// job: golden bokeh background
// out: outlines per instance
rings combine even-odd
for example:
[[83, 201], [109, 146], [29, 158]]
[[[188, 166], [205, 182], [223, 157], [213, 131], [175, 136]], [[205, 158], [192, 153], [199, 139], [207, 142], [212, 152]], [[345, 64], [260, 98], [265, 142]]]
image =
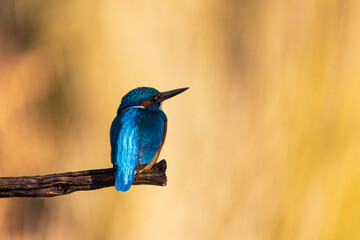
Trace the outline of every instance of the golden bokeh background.
[[183, 87], [191, 87], [188, 91], [166, 102], [163, 108], [169, 119], [167, 139], [160, 157], [168, 160], [168, 183], [167, 187], [135, 186], [127, 193], [121, 193], [109, 188], [52, 198], [22, 199], [0, 199], [0, 227], [1, 239], [271, 239], [277, 240], [302, 239], [360, 239], [360, 14], [360, 0], [342, 0], [192, 1], [119, 1], [113, 0], [91, 1], [49, 1], [1, 0], [0, 9], [0, 176], [22, 176], [111, 167], [110, 158], [109, 129], [122, 96], [135, 87], [150, 86], [163, 91]]

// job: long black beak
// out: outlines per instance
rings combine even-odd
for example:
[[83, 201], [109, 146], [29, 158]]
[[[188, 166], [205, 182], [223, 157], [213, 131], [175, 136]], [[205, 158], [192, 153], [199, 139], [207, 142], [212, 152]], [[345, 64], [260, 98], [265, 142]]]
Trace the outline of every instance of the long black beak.
[[157, 101], [157, 102], [161, 102], [172, 97], [177, 95], [183, 92], [188, 89], [188, 87], [186, 88], [182, 88], [169, 91], [163, 92], [162, 92], [160, 97]]

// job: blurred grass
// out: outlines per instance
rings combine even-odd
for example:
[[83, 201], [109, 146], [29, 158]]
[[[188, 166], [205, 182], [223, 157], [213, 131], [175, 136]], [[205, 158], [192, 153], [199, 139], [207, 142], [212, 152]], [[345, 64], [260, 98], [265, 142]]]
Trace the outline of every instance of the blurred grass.
[[108, 189], [49, 199], [2, 199], [0, 209], [0, 230], [2, 239], [280, 239], [360, 239], [359, 227], [360, 175], [359, 151], [360, 89], [360, 33], [358, 29], [360, 2], [353, 0], [309, 1], [174, 1], [161, 3], [152, 1], [59, 1], [16, 1], [5, 0], [0, 3], [0, 172], [3, 176], [28, 175], [106, 167], [110, 166], [109, 128], [121, 98], [128, 91], [139, 86], [150, 86], [163, 90], [190, 86], [190, 90], [166, 103], [163, 108], [169, 119], [167, 140], [160, 157], [168, 159], [168, 187], [135, 186], [126, 195]]

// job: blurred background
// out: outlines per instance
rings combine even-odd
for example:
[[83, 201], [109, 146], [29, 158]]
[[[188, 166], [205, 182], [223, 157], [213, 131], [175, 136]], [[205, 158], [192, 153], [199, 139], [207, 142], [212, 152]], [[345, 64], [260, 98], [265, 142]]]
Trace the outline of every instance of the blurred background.
[[51, 198], [25, 199], [0, 199], [0, 239], [275, 239], [360, 239], [360, 94], [360, 14], [360, 0], [319, 0], [191, 1], [105, 1], [1, 0], [0, 8], [0, 176], [35, 175], [111, 167], [110, 156], [109, 130], [122, 96], [132, 89], [141, 86], [151, 86], [163, 91], [183, 87], [191, 87], [188, 91], [166, 102], [163, 108], [169, 119], [167, 139], [160, 157], [168, 160], [168, 183], [167, 187], [135, 186], [127, 193], [120, 193], [111, 188]]

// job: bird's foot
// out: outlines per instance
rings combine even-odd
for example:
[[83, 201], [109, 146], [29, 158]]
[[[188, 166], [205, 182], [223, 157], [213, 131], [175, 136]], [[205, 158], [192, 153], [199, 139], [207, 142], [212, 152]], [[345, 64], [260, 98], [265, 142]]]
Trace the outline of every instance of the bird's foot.
[[137, 169], [136, 168], [135, 174], [139, 174], [143, 172], [151, 169], [153, 165], [154, 164], [149, 164], [147, 165], [143, 168], [139, 170]]
[[136, 175], [142, 172], [140, 171], [147, 165], [145, 164], [138, 163], [137, 167], [135, 169], [135, 175]]

